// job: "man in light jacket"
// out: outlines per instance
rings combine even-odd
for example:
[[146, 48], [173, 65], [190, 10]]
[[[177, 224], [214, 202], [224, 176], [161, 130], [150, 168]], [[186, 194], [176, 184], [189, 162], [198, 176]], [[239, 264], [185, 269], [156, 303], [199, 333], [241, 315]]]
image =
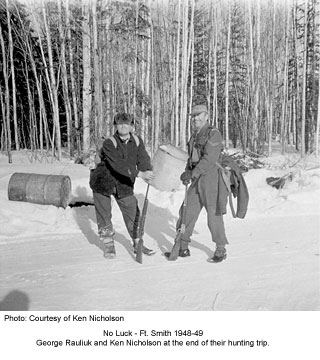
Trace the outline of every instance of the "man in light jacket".
[[[226, 246], [228, 242], [225, 231], [224, 223], [222, 214], [217, 210], [219, 175], [219, 169], [216, 163], [220, 157], [223, 148], [221, 135], [218, 129], [210, 125], [208, 121], [208, 111], [206, 105], [201, 104], [193, 107], [191, 114], [194, 124], [195, 130], [188, 143], [188, 153], [189, 157], [185, 171], [182, 173], [180, 178], [184, 185], [190, 184], [187, 194], [187, 202], [185, 222], [185, 230], [181, 238], [179, 256], [184, 257], [190, 256], [189, 243], [197, 220], [201, 210], [205, 207], [207, 214], [207, 223], [211, 234], [212, 240], [216, 245], [214, 254], [210, 261], [215, 263], [223, 261], [226, 257]], [[180, 228], [182, 217], [182, 210], [183, 206], [180, 207], [180, 216], [177, 225], [177, 229]], [[166, 253], [167, 258], [171, 253]]]

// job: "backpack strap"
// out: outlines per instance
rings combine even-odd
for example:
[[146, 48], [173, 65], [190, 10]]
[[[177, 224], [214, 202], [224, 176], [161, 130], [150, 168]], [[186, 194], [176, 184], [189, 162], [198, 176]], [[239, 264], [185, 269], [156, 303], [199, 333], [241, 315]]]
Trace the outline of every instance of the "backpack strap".
[[[95, 164], [98, 165], [101, 161], [101, 151], [105, 140], [111, 140], [116, 150], [117, 146], [117, 142], [114, 136], [112, 135], [107, 137], [102, 137], [99, 141], [96, 147], [96, 153], [94, 159]], [[136, 135], [131, 133], [135, 141], [137, 147], [139, 147], [140, 143], [139, 137]]]
[[133, 137], [136, 143], [137, 147], [139, 147], [140, 143], [139, 137], [136, 135], [132, 133], [131, 134]]
[[117, 148], [117, 144], [116, 140], [113, 135], [109, 136], [103, 140], [109, 140], [107, 139], [111, 140], [115, 148]]
[[98, 142], [96, 146], [96, 149], [94, 157], [94, 161], [95, 165], [97, 165], [101, 163], [101, 156], [100, 158], [102, 148], [103, 146], [103, 142], [104, 142], [106, 138], [104, 137], [102, 137]]
[[[115, 148], [117, 148], [117, 142], [114, 136], [112, 135], [104, 139], [105, 140], [110, 139], [112, 142]], [[134, 139], [137, 146], [138, 148], [140, 144], [140, 142], [139, 137], [136, 135], [132, 133], [131, 134]]]

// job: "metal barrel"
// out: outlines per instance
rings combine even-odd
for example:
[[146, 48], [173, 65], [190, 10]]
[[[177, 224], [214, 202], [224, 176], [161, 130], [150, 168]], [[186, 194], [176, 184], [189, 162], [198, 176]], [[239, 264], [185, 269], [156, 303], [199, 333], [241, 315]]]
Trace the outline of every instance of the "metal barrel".
[[188, 155], [185, 151], [170, 144], [161, 145], [157, 150], [152, 160], [153, 171], [155, 176], [155, 178], [151, 184], [151, 185], [160, 190], [165, 191], [174, 191], [179, 189], [181, 185], [180, 177], [181, 173], [185, 170]]
[[68, 206], [70, 200], [71, 190], [71, 180], [69, 176], [61, 175], [46, 175], [30, 173], [14, 173], [9, 180], [8, 189], [8, 199], [14, 201], [20, 201], [40, 204], [45, 205], [52, 205], [65, 208]]

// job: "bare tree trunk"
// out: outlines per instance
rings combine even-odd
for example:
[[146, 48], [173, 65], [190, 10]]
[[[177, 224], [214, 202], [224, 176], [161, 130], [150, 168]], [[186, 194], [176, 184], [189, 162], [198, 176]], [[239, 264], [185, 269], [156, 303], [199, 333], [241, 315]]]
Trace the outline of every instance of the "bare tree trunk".
[[152, 154], [157, 150], [156, 145], [155, 136], [155, 132], [156, 110], [156, 100], [155, 79], [154, 81], [155, 73], [155, 63], [154, 44], [155, 40], [154, 37], [155, 35], [153, 31], [151, 33], [151, 80], [150, 78], [151, 84], [151, 114], [152, 114], [151, 121], [151, 134], [150, 138], [151, 146], [151, 154]]
[[297, 25], [296, 27], [297, 20], [297, 5], [296, 0], [295, 0], [294, 7], [293, 15], [294, 35], [293, 34], [294, 38], [295, 54], [294, 52], [295, 60], [295, 64], [294, 62], [295, 70], [295, 76], [294, 83], [295, 87], [294, 100], [294, 114], [295, 118], [294, 129], [295, 133], [294, 135], [295, 143], [295, 147], [298, 152], [299, 148], [299, 127], [298, 122], [301, 113], [299, 112], [300, 106], [299, 107], [300, 91], [299, 68], [299, 59], [297, 42], [298, 44], [297, 34]]
[[272, 31], [271, 38], [272, 36], [271, 43], [271, 65], [270, 63], [271, 71], [271, 78], [269, 82], [270, 89], [269, 90], [269, 108], [268, 115], [269, 119], [268, 134], [268, 156], [272, 156], [272, 146], [273, 124], [273, 115], [274, 93], [274, 78], [275, 56], [275, 0], [272, 0]]
[[90, 50], [91, 52], [89, 17], [90, 17], [89, 10], [88, 0], [83, 0], [82, 7], [83, 14], [82, 15], [82, 32], [83, 54], [83, 87], [82, 91], [83, 97], [83, 150], [85, 153], [89, 152], [90, 146], [90, 127], [91, 105], [91, 57]]
[[136, 101], [137, 96], [138, 78], [138, 52], [139, 48], [138, 44], [138, 29], [139, 11], [140, 1], [136, 0], [136, 5], [135, 24], [135, 51], [134, 70], [134, 79], [133, 92], [134, 90], [133, 97], [132, 112], [135, 117], [136, 114], [136, 105], [137, 99]]
[[[54, 100], [53, 93], [52, 89], [50, 85], [50, 79], [48, 71], [48, 67], [44, 52], [44, 46], [42, 45], [42, 41], [41, 34], [36, 17], [35, 16], [33, 12], [33, 16], [36, 29], [38, 36], [42, 60], [44, 65], [45, 79], [46, 77], [48, 95], [50, 100], [50, 104], [52, 109], [54, 108]], [[33, 56], [33, 52], [32, 45], [27, 41], [28, 50], [29, 54], [29, 57], [31, 61], [33, 71], [36, 79], [38, 79], [37, 71], [36, 66], [35, 60]], [[54, 157], [55, 135], [55, 127], [54, 125], [53, 129], [51, 141], [51, 142], [52, 153]], [[42, 102], [43, 108], [45, 114], [45, 107], [44, 102]], [[40, 85], [42, 90], [41, 82], [38, 87], [38, 92], [40, 87]], [[20, 19], [20, 20], [22, 24], [22, 20]], [[43, 97], [40, 98], [43, 99]]]
[[215, 9], [214, 14], [215, 14], [214, 23], [214, 74], [214, 88], [213, 109], [213, 125], [217, 127], [218, 127], [218, 117], [219, 113], [218, 108], [218, 83], [217, 70], [218, 62], [217, 57], [218, 45], [217, 47], [218, 41], [218, 30], [217, 9]]
[[[186, 141], [190, 136], [190, 116], [188, 116], [188, 101], [189, 103], [189, 115], [191, 112], [193, 97], [193, 73], [194, 51], [194, 22], [195, 4], [195, 0], [191, 0], [191, 9], [190, 26], [188, 44], [187, 57], [187, 61], [186, 68], [187, 70], [185, 86], [185, 99], [186, 103], [185, 108], [185, 118], [184, 137], [184, 141], [181, 148], [186, 149], [187, 144]], [[189, 75], [191, 79], [190, 90], [190, 97], [188, 100], [188, 91], [187, 87]], [[191, 60], [191, 69], [189, 73], [190, 65]]]
[[[190, 115], [192, 110], [193, 96], [194, 76], [193, 74], [194, 66], [194, 26], [193, 22], [194, 20], [192, 17], [192, 32], [190, 40], [191, 42], [191, 75], [190, 73], [191, 80], [190, 87], [189, 106], [189, 113]], [[187, 139], [189, 139], [191, 135], [191, 125], [190, 116], [188, 116], [187, 129]], [[193, 9], [193, 15], [194, 13], [194, 7]], [[194, 6], [194, 1], [193, 4]]]
[[305, 0], [304, 29], [304, 53], [303, 64], [302, 97], [302, 112], [301, 135], [301, 156], [305, 158], [306, 146], [306, 131], [305, 133], [306, 127], [306, 104], [307, 98], [306, 100], [307, 90], [307, 76], [308, 42], [308, 0]]
[[[257, 21], [253, 23], [252, 2], [249, 6], [250, 33], [250, 40], [251, 62], [251, 94], [252, 98], [251, 123], [251, 137], [250, 135], [251, 150], [256, 154], [258, 150], [258, 142], [259, 138], [258, 129], [259, 105], [259, 81], [258, 76], [260, 68], [259, 69], [260, 61], [260, 3], [258, 2], [254, 4], [256, 4], [258, 9]], [[255, 27], [257, 29], [256, 33], [257, 37], [257, 45], [255, 49], [254, 42], [254, 31]], [[256, 60], [254, 55], [256, 52]]]
[[208, 54], [208, 69], [207, 73], [208, 79], [207, 84], [208, 82], [207, 93], [208, 118], [210, 123], [212, 125], [214, 110], [213, 108], [213, 115], [211, 111], [212, 85], [212, 79], [211, 75], [214, 64], [212, 66], [212, 62], [213, 56], [212, 54], [214, 50], [214, 12], [213, 5], [211, 2], [209, 12], [210, 13], [209, 18], [209, 25], [210, 29], [209, 32], [208, 45], [209, 49]]
[[[315, 148], [316, 133], [312, 132], [316, 130], [316, 121], [315, 117], [316, 109], [317, 97], [318, 99], [316, 88], [317, 78], [316, 78], [317, 56], [316, 57], [317, 51], [317, 25], [319, 25], [319, 15], [320, 3], [314, 0], [310, 2], [312, 7], [311, 12], [314, 12], [311, 22], [312, 22], [312, 30], [311, 37], [312, 35], [311, 47], [311, 51], [314, 55], [313, 54], [311, 74], [315, 74], [312, 77], [312, 82], [311, 86], [312, 90], [311, 99], [310, 109], [311, 113], [310, 126], [310, 146], [309, 148], [311, 153]], [[310, 45], [310, 39], [309, 42]]]
[[176, 56], [175, 77], [175, 88], [176, 92], [175, 97], [175, 146], [178, 146], [179, 142], [179, 76], [180, 70], [179, 72], [180, 62], [180, 34], [181, 4], [181, 0], [179, 0], [178, 3], [178, 16], [177, 31], [176, 52]]
[[[44, 126], [42, 118], [43, 120], [42, 108], [39, 100], [39, 108], [40, 120], [39, 118], [40, 125], [39, 123], [40, 127], [39, 141], [40, 145], [40, 154], [43, 155], [44, 145], [43, 139], [44, 141]], [[40, 94], [39, 96], [41, 96]]]
[[231, 11], [229, 3], [228, 5], [228, 30], [227, 34], [226, 55], [226, 70], [225, 91], [225, 148], [229, 150], [229, 73], [230, 53], [230, 49], [231, 27]]
[[[150, 0], [147, 0], [147, 5], [149, 8], [150, 14], [148, 20], [150, 24], [150, 28], [148, 30], [147, 48], [146, 51], [147, 52], [146, 59], [145, 69], [144, 74], [145, 78], [144, 85], [145, 91], [145, 95], [148, 99], [150, 96], [150, 80], [151, 62], [152, 42], [153, 26], [152, 15], [151, 11]], [[144, 111], [144, 107], [141, 109], [143, 109], [142, 113], [145, 114], [145, 115], [142, 122], [142, 126], [141, 130], [143, 135], [143, 138], [146, 144], [149, 142], [149, 118], [150, 120], [149, 114], [148, 114]]]
[[154, 124], [154, 147], [155, 151], [157, 149], [159, 145], [160, 125], [160, 91], [156, 84], [154, 84], [154, 99], [155, 105]]
[[176, 112], [175, 114], [176, 108], [175, 109], [176, 101], [175, 103], [176, 93], [176, 79], [175, 72], [176, 66], [175, 62], [176, 56], [176, 50], [175, 46], [178, 44], [174, 41], [174, 24], [173, 19], [175, 19], [176, 18], [174, 9], [175, 9], [174, 5], [172, 5], [172, 9], [171, 13], [169, 7], [169, 20], [172, 25], [171, 26], [172, 30], [169, 32], [172, 34], [170, 38], [170, 48], [169, 50], [171, 58], [171, 78], [172, 80], [171, 85], [172, 83], [171, 90], [171, 106], [170, 131], [170, 139], [171, 143], [174, 143], [175, 135], [175, 124]]
[[55, 130], [56, 139], [57, 155], [58, 160], [61, 160], [62, 156], [61, 149], [61, 136], [60, 127], [59, 112], [58, 97], [58, 93], [55, 75], [54, 71], [53, 58], [51, 38], [49, 27], [48, 27], [46, 11], [44, 0], [42, 0], [42, 9], [45, 29], [46, 33], [47, 45], [48, 56], [49, 60], [50, 82], [50, 86], [52, 90], [53, 100], [53, 118]]
[[3, 118], [3, 123], [7, 122], [6, 123], [6, 148], [8, 156], [8, 163], [12, 163], [11, 141], [10, 119], [10, 109], [9, 88], [9, 83], [8, 74], [7, 63], [5, 45], [3, 37], [1, 23], [0, 25], [0, 42], [2, 54], [3, 64], [2, 64], [5, 86], [5, 92], [4, 96], [5, 100], [5, 118]]
[[289, 57], [288, 53], [289, 41], [288, 36], [289, 38], [289, 22], [288, 13], [286, 13], [285, 20], [285, 48], [284, 61], [283, 84], [283, 97], [282, 106], [281, 129], [281, 135], [280, 133], [281, 141], [281, 151], [282, 155], [285, 154], [286, 150], [287, 136], [287, 127], [286, 123], [287, 119], [287, 90], [288, 86], [287, 82], [288, 76], [288, 61]]
[[315, 137], [316, 145], [316, 156], [319, 157], [319, 140], [320, 122], [320, 69], [319, 67], [318, 74], [318, 101], [317, 114], [316, 131]]
[[[252, 101], [251, 99], [252, 107], [253, 108], [254, 108], [255, 104], [254, 102], [255, 98], [255, 73], [254, 68], [255, 70], [254, 53], [253, 31], [252, 12], [252, 5], [250, 2], [248, 5], [249, 12], [249, 16], [250, 38], [250, 64], [251, 72], [250, 77], [251, 89], [251, 93]], [[255, 151], [254, 141], [254, 124], [255, 120], [253, 116], [254, 112], [252, 108], [251, 113], [251, 117], [250, 122], [252, 123], [248, 126], [251, 126], [250, 143], [251, 141], [251, 150]]]
[[12, 34], [11, 23], [11, 19], [9, 11], [9, 0], [6, 0], [7, 18], [8, 27], [9, 47], [10, 58], [11, 68], [11, 72], [12, 94], [12, 103], [14, 130], [15, 146], [16, 150], [20, 150], [19, 141], [18, 131], [17, 116], [17, 111], [16, 90], [15, 69], [14, 63], [13, 44]]
[[26, 62], [25, 62], [26, 84], [27, 87], [28, 101], [29, 117], [28, 115], [29, 121], [29, 125], [30, 129], [29, 131], [30, 147], [32, 154], [36, 160], [36, 149], [37, 151], [36, 140], [37, 133], [36, 131], [35, 118], [33, 108], [34, 110], [34, 103], [31, 92], [29, 79], [28, 78], [28, 67]]
[[111, 51], [108, 46], [103, 46], [103, 44], [107, 44], [110, 42], [109, 25], [110, 19], [108, 16], [107, 19], [101, 19], [102, 25], [102, 31], [99, 49], [100, 55], [100, 64], [101, 78], [100, 82], [101, 106], [102, 131], [102, 135], [107, 136], [109, 135], [109, 130], [111, 122], [112, 112], [112, 95], [111, 91], [112, 85], [112, 78], [110, 69], [112, 65], [112, 60]]
[[100, 53], [100, 47], [98, 43], [98, 26], [97, 15], [98, 17], [97, 10], [97, 0], [92, 0], [92, 30], [93, 28], [92, 50], [94, 55], [93, 57], [94, 91], [94, 109], [93, 109], [95, 128], [94, 134], [96, 139], [98, 139], [103, 135], [102, 132], [102, 105], [101, 82], [101, 75], [100, 66], [101, 60]]
[[180, 140], [179, 142], [182, 149], [185, 149], [186, 145], [186, 120], [187, 98], [186, 100], [187, 94], [188, 66], [188, 3], [183, 1], [182, 9], [183, 8], [182, 15], [183, 13], [183, 18], [182, 22], [183, 26], [182, 39], [182, 57], [181, 64], [182, 62], [181, 77], [181, 87], [180, 108], [180, 137], [179, 135]]
[[[69, 68], [71, 85], [71, 89], [72, 103], [74, 123], [76, 142], [76, 148], [79, 157], [81, 148], [80, 139], [79, 123], [78, 114], [78, 105], [76, 89], [75, 75], [74, 66], [74, 60], [71, 33], [70, 16], [69, 11], [70, 13], [69, 6], [69, 0], [65, 0], [66, 20], [67, 38], [69, 46]], [[73, 142], [73, 135], [71, 141]], [[71, 147], [73, 148], [73, 143]]]
[[[111, 98], [112, 112], [112, 116], [114, 116], [116, 105], [115, 107], [116, 101], [116, 93], [115, 88], [114, 71], [114, 67], [113, 65], [114, 63], [112, 55], [110, 56], [111, 60], [110, 69], [109, 68], [110, 76], [110, 88], [112, 95], [110, 98]], [[112, 122], [110, 122], [109, 131], [111, 133], [113, 129], [113, 125]]]
[[[6, 118], [5, 101], [4, 96], [2, 91], [2, 87], [0, 85], [0, 101], [1, 113], [1, 117], [3, 124], [3, 125], [1, 128], [0, 148], [0, 150], [1, 152], [5, 150], [6, 150], [7, 144], [7, 133]], [[0, 26], [0, 30], [1, 32], [1, 28]], [[0, 36], [1, 38], [1, 33]]]
[[63, 16], [61, 6], [61, 0], [58, 0], [58, 9], [60, 16], [59, 26], [59, 30], [61, 58], [61, 70], [62, 86], [66, 117], [67, 129], [67, 145], [69, 152], [70, 156], [73, 156], [73, 148], [71, 140], [72, 125], [72, 121], [71, 106], [69, 98], [68, 83], [67, 70], [66, 59], [65, 52], [66, 54], [65, 37], [65, 32], [62, 25], [63, 23]]

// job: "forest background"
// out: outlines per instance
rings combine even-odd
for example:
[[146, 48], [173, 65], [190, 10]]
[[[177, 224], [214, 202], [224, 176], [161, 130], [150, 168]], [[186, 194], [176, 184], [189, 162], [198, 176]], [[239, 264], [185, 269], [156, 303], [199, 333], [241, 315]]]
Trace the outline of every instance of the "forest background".
[[30, 151], [31, 159], [61, 159], [63, 153], [76, 158], [88, 156], [100, 138], [113, 132], [113, 115], [121, 110], [129, 113], [135, 118], [135, 130], [144, 140], [152, 155], [162, 143], [170, 143], [184, 149], [192, 130], [190, 111], [193, 104], [204, 103], [208, 105], [210, 122], [221, 130], [226, 148], [239, 147], [246, 153], [271, 156], [273, 140], [280, 141], [282, 155], [293, 147], [304, 156], [309, 153], [319, 154], [319, 126], [320, 110], [319, 91], [320, 29], [319, 22], [320, 0], [174, 0], [170, 1], [152, 0], [129, 0], [125, 1], [107, 0], [0, 0], [0, 119], [1, 151], [7, 153], [9, 163], [12, 162], [12, 151], [23, 149]]

